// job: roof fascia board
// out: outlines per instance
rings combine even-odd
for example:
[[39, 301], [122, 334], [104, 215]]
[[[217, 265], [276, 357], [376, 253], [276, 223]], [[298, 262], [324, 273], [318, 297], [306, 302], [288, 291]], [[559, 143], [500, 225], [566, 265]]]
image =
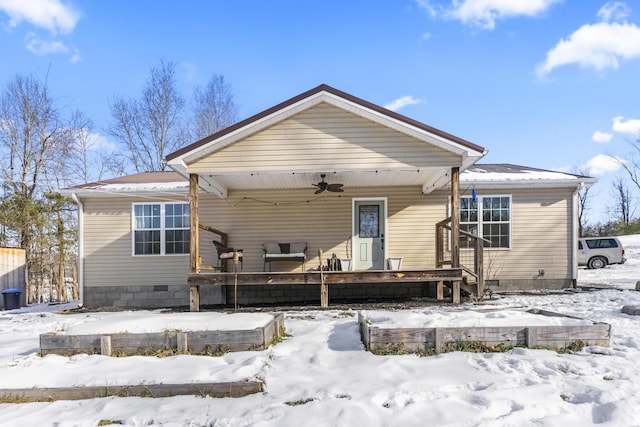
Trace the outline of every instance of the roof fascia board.
[[493, 181], [485, 181], [461, 180], [461, 184], [468, 185], [472, 185], [478, 188], [494, 189], [525, 188], [572, 188], [584, 186], [589, 186], [595, 184], [598, 180], [591, 178], [589, 179], [577, 179], [555, 180], [546, 180], [542, 181], [530, 180], [515, 180]]
[[186, 165], [182, 159], [177, 159], [176, 161], [168, 162], [167, 165], [168, 166], [181, 175], [187, 179], [189, 179], [189, 176]]
[[[448, 183], [450, 184], [447, 175], [450, 169], [443, 169], [435, 174], [428, 180], [422, 185], [422, 194], [426, 195], [430, 193], [439, 188], [441, 188]], [[440, 181], [444, 181], [441, 183], [440, 185]]]
[[99, 189], [67, 189], [59, 190], [59, 193], [65, 196], [71, 197], [74, 195], [80, 199], [95, 198], [135, 197], [152, 199], [157, 200], [162, 197], [177, 196], [188, 196], [189, 193], [188, 188], [182, 189], [176, 189], [170, 192], [156, 190], [134, 191], [110, 190], [105, 190], [97, 188]]
[[[204, 175], [199, 175], [199, 187], [203, 190], [208, 193], [214, 194], [223, 199], [228, 199], [228, 189], [212, 176]], [[168, 166], [188, 180], [189, 178], [189, 174], [187, 170], [187, 167], [182, 159], [178, 159], [172, 163], [168, 163]]]
[[217, 180], [213, 177], [208, 175], [199, 175], [198, 184], [201, 189], [208, 193], [214, 194], [223, 199], [228, 199], [228, 189], [224, 186]]
[[484, 151], [481, 155], [471, 156], [464, 156], [462, 161], [462, 165], [461, 166], [460, 171], [463, 172], [467, 169], [472, 166], [481, 159], [487, 154], [487, 151]]

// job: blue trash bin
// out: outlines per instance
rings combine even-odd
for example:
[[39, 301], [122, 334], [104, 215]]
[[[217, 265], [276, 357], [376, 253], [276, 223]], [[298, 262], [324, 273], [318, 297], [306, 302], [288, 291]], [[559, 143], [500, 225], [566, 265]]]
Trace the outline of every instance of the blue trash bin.
[[20, 309], [20, 296], [22, 291], [18, 289], [8, 289], [1, 292], [3, 296], [5, 310]]

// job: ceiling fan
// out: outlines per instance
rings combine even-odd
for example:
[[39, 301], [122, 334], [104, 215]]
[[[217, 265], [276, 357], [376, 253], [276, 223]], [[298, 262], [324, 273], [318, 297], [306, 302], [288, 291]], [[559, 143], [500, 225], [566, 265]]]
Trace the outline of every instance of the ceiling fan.
[[314, 194], [318, 194], [324, 192], [325, 190], [331, 192], [344, 192], [343, 188], [343, 184], [336, 183], [332, 184], [325, 182], [326, 174], [321, 174], [321, 181], [316, 184], [311, 184], [315, 187], [318, 187]]

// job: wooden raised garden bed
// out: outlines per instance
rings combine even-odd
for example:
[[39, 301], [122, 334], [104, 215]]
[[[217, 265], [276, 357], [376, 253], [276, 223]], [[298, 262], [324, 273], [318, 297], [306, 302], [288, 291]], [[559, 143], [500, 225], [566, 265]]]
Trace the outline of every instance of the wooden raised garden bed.
[[[445, 352], [448, 344], [469, 343], [479, 343], [489, 347], [517, 347], [563, 349], [575, 344], [609, 346], [611, 333], [611, 325], [538, 309], [531, 309], [524, 312], [540, 317], [540, 321], [533, 319], [530, 325], [504, 325], [483, 326], [481, 322], [473, 326], [448, 326], [402, 327], [394, 325], [376, 325], [375, 320], [369, 319], [366, 312], [359, 313], [359, 326], [362, 340], [367, 350], [376, 353], [387, 353], [391, 350], [410, 352], [420, 352], [432, 350], [437, 353]], [[551, 318], [556, 318], [561, 324], [547, 324]], [[508, 317], [502, 320], [508, 324]]]
[[173, 331], [138, 333], [110, 333], [77, 335], [48, 333], [40, 335], [40, 349], [41, 355], [54, 354], [66, 356], [83, 353], [123, 356], [138, 355], [149, 355], [158, 350], [174, 350], [178, 353], [187, 354], [216, 354], [233, 351], [264, 350], [276, 339], [281, 336], [284, 330], [284, 313], [276, 313], [271, 320], [261, 327], [249, 330], [201, 330]]
[[150, 397], [155, 398], [185, 395], [193, 395], [201, 397], [223, 398], [234, 397], [242, 397], [252, 394], [263, 392], [263, 383], [259, 381], [239, 381], [237, 382], [205, 383], [175, 384], [116, 385], [108, 386], [40, 388], [18, 389], [0, 389], [0, 403], [16, 403], [49, 402], [60, 400], [78, 400], [108, 397]]

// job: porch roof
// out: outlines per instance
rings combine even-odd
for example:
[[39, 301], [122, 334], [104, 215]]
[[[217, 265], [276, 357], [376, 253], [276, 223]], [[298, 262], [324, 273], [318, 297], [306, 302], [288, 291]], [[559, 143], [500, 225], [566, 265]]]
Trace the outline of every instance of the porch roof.
[[[326, 174], [327, 181], [343, 183], [346, 189], [355, 187], [420, 185], [425, 194], [447, 184], [451, 167], [468, 168], [487, 153], [483, 147], [323, 84], [168, 155], [166, 159], [169, 167], [186, 177], [193, 173], [199, 175], [199, 184], [203, 190], [226, 198], [229, 190], [266, 189], [290, 189], [309, 188], [320, 180], [320, 174]], [[274, 128], [286, 121], [321, 106], [342, 112], [357, 121], [355, 132], [359, 132], [362, 124], [369, 124], [372, 137], [332, 134], [334, 123], [329, 119], [314, 124], [317, 135], [304, 134], [311, 128], [291, 129], [281, 138], [282, 150], [278, 147], [277, 137], [269, 144], [256, 141], [256, 135]], [[232, 147], [236, 144], [248, 144], [251, 138], [251, 145], [243, 151]], [[403, 143], [384, 142], [391, 135]], [[340, 143], [346, 150], [340, 156], [336, 155]], [[374, 156], [363, 160], [362, 153]], [[232, 150], [235, 157], [228, 161]], [[296, 140], [297, 145], [293, 147], [291, 140]], [[333, 151], [325, 149], [330, 144]], [[433, 153], [430, 161], [426, 160]]]
[[[581, 185], [591, 185], [596, 182], [596, 178], [573, 174], [508, 164], [477, 164], [461, 173], [460, 182], [466, 185], [474, 185], [480, 188], [532, 188], [577, 187]], [[187, 196], [189, 191], [189, 180], [182, 175], [174, 171], [167, 172], [149, 172], [114, 178], [96, 182], [79, 185], [62, 190], [63, 194], [71, 195], [75, 194], [82, 197], [106, 197], [128, 195], [168, 195]]]
[[461, 174], [460, 179], [462, 183], [476, 186], [480, 188], [508, 188], [533, 187], [542, 188], [565, 187], [575, 188], [582, 186], [589, 186], [596, 183], [598, 179], [582, 175], [509, 164], [476, 164]]

